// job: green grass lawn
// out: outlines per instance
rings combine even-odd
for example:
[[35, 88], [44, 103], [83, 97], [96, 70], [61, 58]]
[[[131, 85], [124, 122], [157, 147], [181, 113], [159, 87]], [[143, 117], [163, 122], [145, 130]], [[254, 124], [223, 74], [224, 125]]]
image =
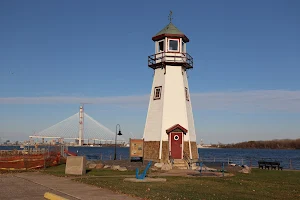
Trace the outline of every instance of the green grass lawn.
[[107, 188], [114, 191], [148, 199], [193, 199], [197, 200], [202, 199], [253, 199], [300, 199], [300, 171], [282, 171], [253, 169], [251, 174], [236, 174], [236, 176], [222, 178], [218, 177], [193, 177], [189, 178], [183, 177], [167, 177], [167, 182], [153, 183], [138, 183], [124, 182], [122, 177], [112, 178], [76, 178], [75, 180], [85, 183], [95, 185], [99, 187]]
[[[140, 183], [124, 182], [124, 177], [117, 177], [120, 175], [134, 175], [135, 171], [128, 171], [122, 172], [109, 169], [89, 170], [86, 175], [92, 177], [81, 177], [75, 176], [73, 180], [85, 183], [95, 185], [102, 188], [107, 188], [114, 191], [131, 195], [143, 198], [156, 200], [157, 199], [196, 199], [194, 200], [203, 199], [207, 200], [210, 199], [281, 199], [300, 199], [300, 171], [282, 171], [253, 169], [251, 174], [243, 174], [237, 173], [235, 176], [222, 178], [218, 177], [166, 177], [168, 182], [152, 183]], [[65, 169], [65, 165], [58, 165], [60, 166], [50, 167], [43, 171], [45, 173], [60, 176], [66, 176], [64, 173]], [[92, 176], [117, 176], [115, 177], [104, 177], [98, 178]]]
[[[109, 169], [90, 169], [92, 170], [87, 170], [86, 176], [110, 176], [127, 175], [133, 175], [136, 173], [133, 171], [127, 171], [121, 172], [123, 171], [117, 171]], [[66, 175], [65, 172], [65, 164], [61, 164], [63, 165], [53, 166], [55, 167], [50, 167], [42, 171], [44, 173], [45, 173], [58, 176], [77, 176], [75, 175]]]

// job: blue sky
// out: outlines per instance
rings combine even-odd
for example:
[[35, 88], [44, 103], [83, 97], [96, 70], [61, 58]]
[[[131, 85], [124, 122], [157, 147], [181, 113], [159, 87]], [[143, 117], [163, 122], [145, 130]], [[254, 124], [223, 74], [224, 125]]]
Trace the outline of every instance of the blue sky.
[[94, 102], [85, 106], [86, 112], [95, 119], [114, 131], [116, 123], [120, 124], [125, 135], [131, 132], [138, 137], [142, 137], [153, 73], [147, 66], [147, 56], [154, 53], [154, 43], [150, 38], [168, 24], [169, 9], [173, 11], [173, 23], [191, 39], [186, 49], [194, 58], [194, 69], [189, 72], [189, 82], [198, 142], [201, 138], [206, 143], [222, 142], [227, 143], [249, 140], [256, 140], [288, 138], [300, 138], [300, 12], [300, 2], [296, 0], [265, 0], [241, 1], [237, 0], [191, 1], [144, 1], [92, 1], [66, 0], [40, 1], [36, 0], [20, 1], [0, 1], [0, 137], [15, 140], [24, 140], [35, 131], [40, 131], [78, 112], [79, 103], [83, 101]]

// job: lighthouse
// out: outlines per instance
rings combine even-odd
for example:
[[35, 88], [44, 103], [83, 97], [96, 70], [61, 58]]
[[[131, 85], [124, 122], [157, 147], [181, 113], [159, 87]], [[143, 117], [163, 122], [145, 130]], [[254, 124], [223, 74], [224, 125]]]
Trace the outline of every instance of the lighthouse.
[[154, 72], [153, 80], [143, 137], [144, 141], [144, 159], [165, 162], [172, 159], [175, 160], [183, 159], [198, 160], [198, 154], [196, 142], [196, 137], [192, 107], [189, 90], [187, 71], [193, 68], [193, 58], [187, 52], [187, 45], [189, 38], [174, 25], [170, 13], [169, 20], [169, 24], [151, 38], [153, 39], [155, 48], [155, 54], [148, 56], [148, 67], [152, 68]]

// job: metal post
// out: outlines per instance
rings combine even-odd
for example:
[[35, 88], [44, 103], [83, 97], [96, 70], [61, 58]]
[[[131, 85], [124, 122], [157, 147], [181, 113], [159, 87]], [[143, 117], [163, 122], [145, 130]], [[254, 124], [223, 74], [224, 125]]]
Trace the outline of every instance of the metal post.
[[202, 162], [200, 162], [200, 176], [202, 173]]
[[31, 156], [30, 155], [29, 151], [27, 155], [24, 155], [24, 163], [26, 171], [27, 171], [28, 166], [27, 163], [27, 156]]
[[116, 160], [116, 154], [117, 140], [117, 127], [116, 125], [116, 130], [115, 143], [114, 157], [114, 160]]
[[222, 164], [222, 175], [224, 178], [224, 161]]
[[[116, 159], [117, 155], [116, 157], [117, 142], [117, 135], [122, 135], [121, 132], [121, 128], [119, 124], [116, 125], [116, 129], [115, 144], [114, 159], [115, 161]], [[118, 126], [119, 128], [119, 134], [118, 131]]]
[[46, 152], [43, 153], [44, 157], [44, 169], [46, 169]]

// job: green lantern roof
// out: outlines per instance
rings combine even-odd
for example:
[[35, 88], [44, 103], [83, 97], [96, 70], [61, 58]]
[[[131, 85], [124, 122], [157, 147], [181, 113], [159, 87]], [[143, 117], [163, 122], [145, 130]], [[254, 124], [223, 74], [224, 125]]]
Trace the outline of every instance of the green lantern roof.
[[184, 35], [177, 27], [170, 22], [167, 26], [164, 27], [161, 31], [157, 33], [154, 37], [159, 35], [166, 34], [173, 34]]
[[189, 42], [189, 40], [184, 33], [183, 33], [171, 22], [166, 26], [154, 36], [152, 38], [153, 41], [157, 41], [164, 38], [165, 37], [169, 37], [182, 38], [184, 42]]

